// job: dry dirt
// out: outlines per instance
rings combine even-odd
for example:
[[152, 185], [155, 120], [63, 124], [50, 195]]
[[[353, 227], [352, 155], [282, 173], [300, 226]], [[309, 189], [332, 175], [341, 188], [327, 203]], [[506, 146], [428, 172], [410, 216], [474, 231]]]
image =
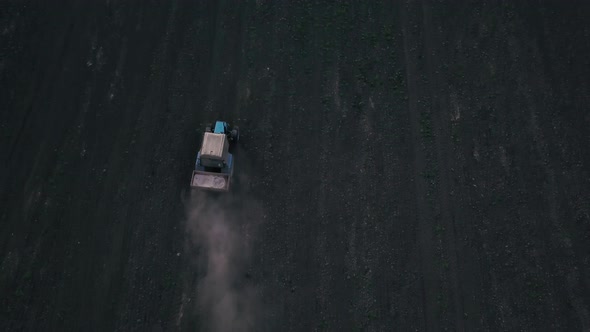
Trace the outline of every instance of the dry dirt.
[[[590, 331], [590, 5], [586, 2], [529, 1], [377, 2], [174, 1], [2, 1], [0, 14], [0, 331], [172, 331], [176, 330], [327, 331], [495, 331]], [[215, 195], [189, 191], [189, 179], [205, 124], [220, 118], [241, 126], [241, 141], [236, 150], [236, 181], [230, 194]]]

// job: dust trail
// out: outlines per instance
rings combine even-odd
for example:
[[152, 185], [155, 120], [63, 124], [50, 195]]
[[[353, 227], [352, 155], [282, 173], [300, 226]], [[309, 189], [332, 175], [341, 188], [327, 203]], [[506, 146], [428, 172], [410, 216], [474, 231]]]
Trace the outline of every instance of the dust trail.
[[193, 192], [190, 199], [186, 204], [187, 210], [187, 230], [193, 245], [197, 248], [200, 263], [199, 270], [204, 270], [204, 275], [198, 282], [196, 294], [199, 320], [206, 331], [253, 331], [260, 308], [256, 294], [256, 290], [252, 284], [247, 270], [251, 254], [251, 238], [260, 216], [260, 210], [255, 202], [245, 201], [233, 198], [228, 194], [219, 195], [202, 192]]

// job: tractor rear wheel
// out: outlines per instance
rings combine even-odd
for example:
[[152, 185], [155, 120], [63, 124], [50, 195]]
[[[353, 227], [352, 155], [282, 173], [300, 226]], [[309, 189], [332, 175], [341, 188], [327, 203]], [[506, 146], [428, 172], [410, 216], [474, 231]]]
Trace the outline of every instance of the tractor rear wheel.
[[237, 126], [233, 126], [235, 127], [231, 130], [231, 139], [236, 142], [239, 140], [239, 128]]

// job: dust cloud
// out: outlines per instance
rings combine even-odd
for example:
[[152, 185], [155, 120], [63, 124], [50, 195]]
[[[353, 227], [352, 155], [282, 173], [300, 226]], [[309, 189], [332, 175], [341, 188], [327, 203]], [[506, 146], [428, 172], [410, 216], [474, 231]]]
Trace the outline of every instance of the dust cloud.
[[239, 199], [228, 194], [213, 194], [205, 192], [194, 191], [186, 204], [187, 210], [187, 232], [198, 253], [198, 268], [201, 274], [196, 288], [197, 312], [200, 324], [206, 331], [253, 331], [260, 312], [260, 305], [255, 287], [252, 283], [248, 268], [251, 257], [251, 250], [253, 235], [261, 215], [259, 205], [249, 200]]

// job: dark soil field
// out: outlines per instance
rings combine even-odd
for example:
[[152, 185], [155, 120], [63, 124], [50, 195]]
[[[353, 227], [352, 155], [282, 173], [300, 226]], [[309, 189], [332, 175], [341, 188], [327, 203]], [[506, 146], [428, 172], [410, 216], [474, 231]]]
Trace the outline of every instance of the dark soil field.
[[[590, 331], [590, 3], [579, 1], [324, 2], [320, 1], [22, 1], [1, 1], [0, 7], [0, 331]], [[224, 195], [190, 191], [189, 181], [206, 123], [223, 119], [241, 128], [232, 191]]]

